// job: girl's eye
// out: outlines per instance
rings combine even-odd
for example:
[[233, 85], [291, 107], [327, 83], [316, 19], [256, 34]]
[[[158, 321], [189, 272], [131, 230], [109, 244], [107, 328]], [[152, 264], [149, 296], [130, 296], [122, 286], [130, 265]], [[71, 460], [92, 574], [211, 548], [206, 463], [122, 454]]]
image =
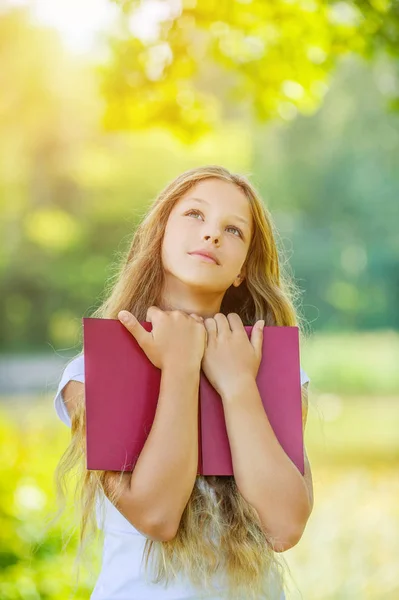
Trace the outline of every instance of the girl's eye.
[[[240, 237], [242, 237], [242, 235], [241, 230], [234, 226], [229, 226], [228, 229], [233, 229], [237, 231]], [[191, 210], [185, 215], [187, 216], [191, 214], [201, 214], [199, 211], [195, 210]]]
[[233, 229], [238, 232], [239, 236], [242, 237], [241, 231], [237, 228], [233, 226], [229, 226], [228, 229]]
[[199, 212], [197, 211], [192, 210], [187, 213], [186, 214], [186, 215], [195, 214], [199, 214]]

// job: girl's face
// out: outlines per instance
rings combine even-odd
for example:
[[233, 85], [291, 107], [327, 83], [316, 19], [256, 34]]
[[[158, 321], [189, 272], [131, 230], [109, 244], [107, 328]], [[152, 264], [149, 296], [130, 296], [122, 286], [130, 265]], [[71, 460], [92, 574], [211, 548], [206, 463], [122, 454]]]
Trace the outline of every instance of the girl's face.
[[[235, 281], [236, 285], [242, 282], [244, 274], [241, 269], [245, 261], [250, 244], [253, 222], [249, 201], [241, 190], [232, 183], [213, 178], [198, 183], [176, 202], [169, 216], [165, 231], [162, 248], [162, 260], [167, 283], [176, 278], [182, 283], [203, 292], [224, 293]], [[197, 255], [189, 254], [197, 250], [209, 251], [215, 255], [219, 264], [208, 261]], [[242, 279], [237, 278], [241, 273]]]

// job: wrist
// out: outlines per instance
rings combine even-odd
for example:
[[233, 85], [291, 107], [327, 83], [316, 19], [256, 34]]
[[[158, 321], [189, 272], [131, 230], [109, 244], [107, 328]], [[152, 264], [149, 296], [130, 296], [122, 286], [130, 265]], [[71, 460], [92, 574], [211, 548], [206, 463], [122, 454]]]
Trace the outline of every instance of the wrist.
[[166, 372], [171, 373], [176, 376], [180, 375], [189, 376], [195, 377], [196, 375], [200, 376], [200, 370], [201, 366], [199, 362], [191, 361], [178, 361], [180, 362], [174, 361], [169, 361], [164, 364], [162, 368], [162, 373]]
[[242, 397], [255, 385], [257, 388], [256, 379], [251, 373], [241, 373], [240, 375], [234, 376], [230, 378], [226, 384], [221, 387], [220, 391], [220, 395], [223, 402], [227, 402], [232, 400], [237, 397]]

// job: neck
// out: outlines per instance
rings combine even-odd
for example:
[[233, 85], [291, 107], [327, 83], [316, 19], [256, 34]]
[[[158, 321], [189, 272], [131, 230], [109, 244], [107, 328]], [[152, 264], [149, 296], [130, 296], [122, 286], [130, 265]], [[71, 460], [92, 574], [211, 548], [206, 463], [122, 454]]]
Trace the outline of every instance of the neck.
[[219, 312], [223, 298], [225, 292], [217, 291], [203, 291], [193, 288], [174, 278], [172, 286], [170, 279], [166, 277], [158, 306], [161, 310], [180, 310], [188, 314], [194, 313], [204, 318], [212, 317]]

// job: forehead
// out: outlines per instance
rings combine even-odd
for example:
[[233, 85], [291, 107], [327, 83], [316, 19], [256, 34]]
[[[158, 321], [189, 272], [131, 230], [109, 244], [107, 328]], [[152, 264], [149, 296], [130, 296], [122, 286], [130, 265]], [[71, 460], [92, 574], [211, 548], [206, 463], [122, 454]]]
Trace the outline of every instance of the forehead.
[[206, 206], [216, 207], [219, 209], [226, 212], [230, 215], [239, 217], [241, 221], [251, 226], [252, 220], [252, 216], [250, 204], [248, 199], [244, 193], [239, 187], [232, 183], [216, 179], [209, 179], [197, 183], [182, 196], [177, 203], [178, 207], [188, 204], [192, 201], [196, 204]]

